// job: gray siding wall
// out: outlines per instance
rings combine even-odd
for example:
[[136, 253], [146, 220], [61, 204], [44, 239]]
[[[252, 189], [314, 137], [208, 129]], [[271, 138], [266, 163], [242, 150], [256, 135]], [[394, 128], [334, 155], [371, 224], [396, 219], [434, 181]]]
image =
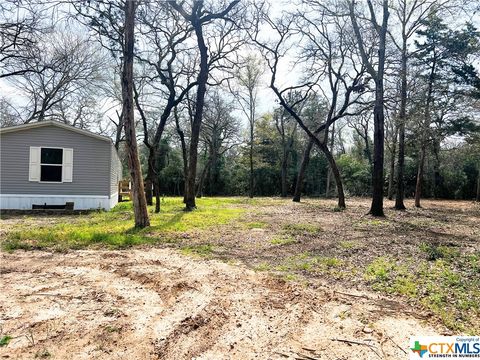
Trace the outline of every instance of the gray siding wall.
[[110, 180], [110, 194], [114, 194], [118, 192], [118, 184], [121, 179], [122, 181], [122, 165], [115, 147], [112, 143], [111, 148], [111, 160], [110, 165], [111, 163]]
[[[110, 168], [111, 146], [109, 142], [54, 126], [47, 126], [43, 127], [21, 130], [13, 132], [0, 134], [0, 194], [56, 194], [61, 195], [65, 194], [72, 195], [110, 195]], [[29, 181], [29, 146], [73, 148], [73, 183], [42, 183]]]

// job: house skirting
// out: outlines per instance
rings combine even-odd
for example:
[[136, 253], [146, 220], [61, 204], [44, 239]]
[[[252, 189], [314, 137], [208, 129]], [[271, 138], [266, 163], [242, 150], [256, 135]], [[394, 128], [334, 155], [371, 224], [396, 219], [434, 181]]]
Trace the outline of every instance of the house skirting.
[[27, 194], [0, 194], [0, 209], [4, 209], [27, 210], [32, 209], [32, 205], [41, 205], [45, 204], [50, 205], [63, 205], [67, 202], [74, 202], [74, 210], [79, 210], [100, 209], [109, 210], [117, 204], [118, 200], [118, 194], [116, 193], [109, 196], [89, 195], [61, 195]]

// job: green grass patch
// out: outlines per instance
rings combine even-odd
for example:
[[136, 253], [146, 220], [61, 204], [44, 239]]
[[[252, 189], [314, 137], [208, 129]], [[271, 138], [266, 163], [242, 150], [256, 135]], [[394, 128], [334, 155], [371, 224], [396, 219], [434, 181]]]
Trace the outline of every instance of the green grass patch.
[[298, 279], [298, 277], [294, 274], [285, 274], [283, 277], [284, 280], [287, 281], [297, 281]]
[[263, 263], [258, 264], [253, 267], [255, 271], [268, 271], [272, 269], [272, 266], [269, 264], [265, 262], [261, 262]]
[[4, 336], [0, 338], [0, 347], [4, 347], [7, 346], [12, 339], [12, 337], [8, 335], [4, 335]]
[[343, 265], [343, 261], [340, 259], [332, 257], [321, 257], [319, 258], [318, 259], [318, 263], [328, 269], [339, 267]]
[[435, 257], [415, 262], [403, 259], [401, 263], [390, 257], [378, 257], [368, 265], [364, 273], [365, 279], [371, 284], [374, 289], [391, 294], [400, 294], [408, 297], [418, 302], [438, 316], [446, 326], [455, 331], [474, 335], [480, 331], [480, 272], [478, 266], [478, 254], [463, 256], [456, 252], [452, 256], [452, 249], [441, 248], [434, 251]]
[[108, 326], [105, 326], [104, 330], [108, 333], [119, 333], [121, 330], [121, 328], [116, 326], [110, 325], [106, 325]]
[[360, 247], [353, 241], [341, 241], [339, 244], [339, 246], [341, 249], [348, 250], [354, 249]]
[[416, 280], [407, 266], [403, 264], [401, 265], [396, 263], [395, 260], [389, 257], [378, 257], [368, 265], [365, 271], [365, 279], [370, 282], [375, 290], [380, 290], [389, 293], [395, 293], [415, 297], [417, 294], [417, 285], [415, 281]]
[[382, 282], [388, 279], [390, 274], [396, 266], [392, 261], [392, 260], [386, 257], [379, 257], [368, 265], [366, 269], [365, 276], [367, 280], [375, 282]]
[[309, 252], [306, 252], [288, 257], [284, 259], [283, 263], [275, 267], [275, 270], [280, 271], [310, 271], [316, 263], [316, 258], [312, 256]]
[[174, 241], [179, 234], [199, 229], [204, 229], [227, 224], [240, 217], [245, 210], [235, 205], [241, 201], [236, 198], [207, 198], [197, 199], [197, 210], [185, 213], [182, 198], [163, 198], [161, 204], [161, 211], [158, 215], [153, 212], [154, 208], [149, 206], [150, 222], [151, 226], [145, 229], [133, 229], [133, 211], [131, 202], [120, 203], [110, 212], [98, 212], [66, 218], [61, 216], [51, 223], [29, 226], [28, 221], [18, 225], [8, 232], [1, 246], [5, 251], [38, 249], [47, 248], [57, 250], [76, 249], [90, 247], [126, 248], [131, 246], [148, 243], [164, 243]]
[[270, 243], [273, 245], [287, 245], [295, 243], [296, 241], [292, 236], [284, 235], [283, 236], [275, 237], [270, 240]]
[[209, 244], [203, 244], [201, 245], [195, 245], [182, 247], [181, 250], [182, 254], [186, 255], [208, 257], [212, 255], [213, 251], [213, 246]]
[[409, 270], [407, 266], [397, 264], [394, 259], [387, 257], [379, 257], [367, 266], [365, 273], [365, 277], [372, 285], [375, 290], [380, 290], [389, 293], [395, 293], [414, 297], [417, 293], [417, 287], [415, 281], [415, 279]]
[[246, 228], [251, 229], [262, 229], [267, 227], [268, 225], [267, 223], [263, 222], [250, 222], [245, 224]]
[[447, 259], [451, 259], [460, 255], [459, 250], [453, 247], [441, 245], [438, 245], [422, 243], [419, 247], [421, 251], [426, 253], [427, 260], [432, 261], [445, 258]]

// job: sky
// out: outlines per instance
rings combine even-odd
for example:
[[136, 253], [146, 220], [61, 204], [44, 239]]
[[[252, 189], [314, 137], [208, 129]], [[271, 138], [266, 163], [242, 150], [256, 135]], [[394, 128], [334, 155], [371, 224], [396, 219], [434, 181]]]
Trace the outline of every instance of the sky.
[[[262, 85], [259, 89], [257, 111], [259, 116], [264, 113], [272, 111], [274, 107], [278, 106], [278, 102], [275, 95], [268, 86], [270, 79], [270, 74], [269, 70], [266, 66], [262, 80]], [[288, 56], [283, 59], [278, 70], [277, 84], [281, 88], [287, 85], [294, 85], [300, 81], [300, 71], [298, 66], [292, 70], [291, 65], [293, 58]], [[25, 105], [26, 101], [21, 92], [7, 80], [0, 80], [0, 94], [8, 99], [13, 105], [20, 106]], [[272, 6], [272, 16], [278, 15], [282, 11], [290, 9], [294, 6], [292, 2], [282, 2], [282, 6]], [[471, 13], [472, 20], [476, 26], [480, 27], [480, 17], [478, 13]], [[458, 19], [452, 23], [462, 23], [468, 18], [464, 15], [455, 18]], [[234, 114], [246, 124], [243, 113], [237, 110]], [[113, 116], [116, 110], [112, 109], [106, 112], [105, 116]], [[264, 29], [263, 37], [267, 38], [271, 35], [268, 31]], [[107, 107], [110, 107], [111, 102], [105, 101]]]

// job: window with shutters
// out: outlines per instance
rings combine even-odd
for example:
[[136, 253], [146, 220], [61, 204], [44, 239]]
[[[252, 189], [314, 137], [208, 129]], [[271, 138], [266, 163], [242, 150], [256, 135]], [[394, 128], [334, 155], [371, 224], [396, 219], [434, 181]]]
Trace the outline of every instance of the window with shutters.
[[62, 182], [63, 155], [63, 149], [59, 148], [41, 148], [40, 165], [40, 181], [45, 182]]
[[67, 148], [43, 147], [30, 146], [29, 177], [29, 181], [36, 182], [43, 182], [64, 183], [73, 182], [73, 148]]

